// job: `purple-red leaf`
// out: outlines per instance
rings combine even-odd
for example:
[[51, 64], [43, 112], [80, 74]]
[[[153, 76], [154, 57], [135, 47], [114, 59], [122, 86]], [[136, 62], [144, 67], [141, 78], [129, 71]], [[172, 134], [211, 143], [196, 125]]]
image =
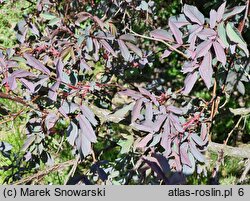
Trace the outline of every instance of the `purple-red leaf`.
[[135, 53], [140, 57], [144, 56], [142, 54], [141, 48], [140, 50], [137, 46], [136, 46], [133, 44], [129, 42], [126, 42], [127, 47]]
[[71, 121], [70, 124], [67, 129], [67, 140], [73, 147], [75, 142], [75, 141], [78, 135], [78, 128], [77, 124], [73, 121]]
[[169, 116], [172, 122], [172, 123], [177, 131], [181, 133], [185, 132], [184, 131], [183, 127], [180, 122], [177, 116], [171, 113]]
[[159, 115], [156, 119], [156, 120], [153, 125], [153, 128], [155, 132], [158, 132], [160, 129], [167, 116], [167, 114], [162, 114], [164, 115]]
[[176, 25], [171, 21], [169, 21], [169, 26], [178, 44], [183, 44], [183, 39], [182, 41], [183, 34], [182, 33]]
[[63, 64], [61, 59], [58, 59], [56, 66], [56, 69], [57, 79], [62, 80], [63, 70]]
[[21, 78], [19, 79], [26, 88], [32, 93], [34, 93], [35, 89], [35, 84], [34, 84], [31, 82], [23, 78]]
[[196, 49], [196, 58], [198, 58], [206, 55], [207, 53], [210, 49], [212, 45], [212, 41], [210, 40], [206, 40], [208, 41], [205, 41], [199, 44]]
[[126, 89], [126, 90], [118, 92], [119, 94], [129, 96], [136, 100], [140, 98], [143, 98], [143, 95], [136, 91], [130, 89]]
[[91, 125], [87, 119], [86, 119], [84, 115], [79, 115], [78, 114], [77, 119], [79, 122], [80, 128], [82, 132], [90, 142], [96, 142], [97, 139], [94, 131]]
[[180, 14], [178, 17], [174, 16], [170, 17], [169, 20], [170, 21], [174, 23], [178, 28], [181, 28], [183, 26], [189, 25], [190, 23], [186, 18], [184, 14]]
[[87, 106], [83, 105], [81, 105], [80, 108], [82, 112], [82, 113], [89, 121], [93, 126], [96, 126], [98, 123], [96, 119], [95, 120], [95, 116], [94, 114]]
[[143, 99], [141, 98], [138, 100], [137, 100], [133, 108], [131, 115], [132, 116], [131, 119], [132, 123], [133, 122], [137, 119], [139, 118], [140, 114], [140, 113], [142, 106]]
[[185, 95], [188, 95], [192, 89], [198, 78], [198, 72], [196, 71], [193, 73], [188, 74], [184, 82], [185, 87], [182, 93]]
[[212, 39], [214, 39], [216, 37], [217, 33], [212, 29], [208, 28], [205, 28], [198, 33], [197, 34], [198, 37], [203, 40]]
[[131, 57], [130, 53], [127, 47], [123, 41], [118, 39], [118, 44], [120, 48], [121, 52], [122, 55], [125, 61], [129, 61], [129, 60]]
[[223, 15], [225, 11], [226, 3], [226, 1], [222, 4], [221, 5], [218, 9], [217, 12], [217, 22], [220, 22], [222, 19]]
[[217, 18], [217, 12], [216, 11], [212, 9], [210, 12], [210, 28], [213, 29], [215, 27]]
[[211, 87], [212, 79], [213, 70], [212, 67], [212, 58], [210, 53], [208, 52], [203, 59], [200, 66], [199, 71], [200, 74], [208, 89]]
[[194, 140], [190, 140], [189, 146], [190, 148], [190, 150], [194, 157], [199, 161], [203, 163], [206, 161], [205, 156], [200, 153], [200, 150], [199, 152], [195, 145], [193, 141]]
[[49, 69], [48, 69], [39, 61], [32, 56], [26, 53], [24, 53], [24, 57], [27, 61], [27, 64], [31, 66], [40, 71], [49, 75], [50, 73]]
[[119, 39], [127, 41], [134, 42], [135, 44], [136, 40], [136, 39], [133, 35], [129, 34], [124, 34], [120, 36]]
[[[168, 184], [168, 180], [165, 175], [162, 171], [158, 164], [156, 163], [158, 162], [155, 162], [156, 159], [152, 157], [148, 157], [144, 156], [142, 158], [144, 162], [146, 162], [151, 169], [157, 174], [158, 178], [162, 180], [167, 184]], [[155, 160], [150, 160], [153, 159]]]
[[224, 66], [226, 63], [226, 55], [223, 48], [218, 42], [214, 41], [213, 44], [213, 45], [215, 52], [217, 60], [220, 61]]
[[80, 129], [79, 128], [78, 136], [75, 141], [76, 145], [76, 146], [79, 151], [83, 156], [88, 156], [86, 155], [90, 154], [91, 150], [91, 143], [87, 138], [84, 133], [84, 131], [83, 131]]
[[171, 151], [171, 147], [172, 141], [170, 135], [171, 134], [170, 131], [171, 133], [170, 128], [170, 122], [169, 118], [167, 118], [163, 126], [164, 129], [162, 133], [161, 146], [165, 149], [166, 153], [165, 152], [166, 156], [169, 156], [170, 155], [172, 150]]
[[152, 156], [157, 159], [158, 162], [163, 172], [166, 174], [170, 172], [170, 168], [167, 158], [165, 157], [161, 154], [159, 154], [153, 153]]
[[203, 141], [207, 138], [208, 133], [207, 132], [207, 125], [204, 123], [202, 123], [201, 126], [201, 132], [200, 136]]
[[156, 38], [156, 39], [165, 40], [170, 42], [174, 42], [174, 39], [171, 33], [165, 30], [161, 29], [157, 29], [155, 30], [154, 30], [150, 32], [150, 36]]
[[56, 101], [57, 99], [58, 90], [60, 85], [60, 81], [58, 81], [54, 83], [52, 87], [51, 87], [49, 91], [48, 96], [51, 100]]
[[188, 148], [189, 146], [187, 142], [185, 142], [181, 144], [180, 149], [180, 155], [181, 161], [182, 163], [187, 165], [191, 167], [191, 163], [189, 159], [188, 152]]
[[150, 140], [152, 139], [153, 135], [154, 134], [149, 134], [141, 140], [135, 145], [137, 149], [138, 148], [145, 148]]
[[139, 87], [138, 88], [139, 90], [141, 94], [142, 94], [149, 97], [153, 102], [156, 106], [159, 106], [159, 103], [156, 99], [155, 95], [150, 93], [149, 91], [143, 88]]
[[148, 123], [152, 122], [153, 117], [153, 113], [152, 102], [146, 102], [145, 105], [146, 106], [145, 113], [145, 122], [149, 122]]
[[35, 77], [35, 75], [30, 72], [23, 70], [17, 70], [15, 71], [8, 77], [4, 79], [3, 78], [2, 84], [8, 83], [9, 86], [11, 90], [13, 90], [17, 88], [17, 85], [16, 78], [22, 78], [30, 76], [31, 77]]
[[184, 74], [193, 72], [193, 71], [199, 67], [199, 63], [198, 65], [197, 61], [186, 61], [183, 66], [182, 69], [182, 71]]
[[193, 140], [198, 146], [203, 146], [207, 143], [203, 141], [200, 136], [199, 137], [196, 133], [192, 133], [190, 136]]
[[235, 7], [234, 7], [230, 9], [229, 9], [225, 12], [223, 16], [223, 20], [226, 20], [230, 18], [231, 17], [232, 17], [237, 14], [241, 13], [246, 7], [247, 6], [237, 6]]
[[167, 110], [172, 112], [176, 114], [183, 114], [183, 111], [181, 109], [171, 105], [169, 105], [168, 107], [167, 105]]
[[45, 121], [45, 125], [48, 130], [49, 130], [54, 127], [54, 126], [58, 119], [58, 116], [54, 113], [50, 113], [46, 116]]
[[190, 175], [194, 173], [196, 165], [195, 167], [195, 160], [192, 154], [188, 151], [188, 156], [191, 166], [185, 165], [184, 163], [183, 168], [182, 170], [183, 174], [188, 175]]
[[172, 52], [172, 51], [166, 49], [162, 55], [161, 54], [161, 58], [165, 58], [169, 56]]
[[94, 16], [93, 19], [101, 28], [103, 31], [105, 27], [105, 23], [100, 19], [96, 16]]
[[132, 126], [138, 130], [145, 131], [146, 132], [153, 133], [154, 132], [152, 127], [144, 125], [138, 124], [134, 122], [132, 122], [131, 126]]
[[104, 48], [105, 48], [107, 52], [111, 53], [114, 57], [117, 57], [117, 55], [112, 48], [105, 40], [101, 39], [100, 42]]
[[80, 69], [82, 70], [91, 71], [92, 70], [90, 66], [83, 60], [81, 60], [80, 63]]
[[204, 16], [197, 8], [197, 7], [185, 4], [184, 7], [184, 14], [193, 22], [195, 22], [199, 24], [199, 25], [203, 25], [204, 23]]
[[195, 49], [196, 45], [197, 34], [203, 29], [203, 26], [196, 24], [192, 25], [190, 25], [189, 33], [190, 33], [188, 40], [188, 43], [190, 43], [190, 45], [189, 49], [193, 51]]

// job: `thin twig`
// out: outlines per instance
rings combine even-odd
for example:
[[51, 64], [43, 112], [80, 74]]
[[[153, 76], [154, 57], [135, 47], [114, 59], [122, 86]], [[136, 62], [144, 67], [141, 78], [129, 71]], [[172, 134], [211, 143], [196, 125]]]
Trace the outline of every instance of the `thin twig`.
[[65, 186], [68, 182], [71, 176], [72, 177], [73, 176], [76, 170], [78, 163], [80, 159], [80, 155], [78, 154], [74, 162], [73, 166], [70, 171], [68, 175], [67, 176], [67, 177], [64, 182], [64, 184]]
[[12, 184], [16, 185], [25, 184], [37, 178], [43, 177], [54, 171], [58, 171], [66, 168], [74, 164], [75, 163], [75, 159], [71, 160], [61, 163], [55, 165], [46, 169], [47, 170], [39, 171], [39, 172], [28, 177], [22, 179]]
[[236, 128], [238, 128], [240, 123], [243, 118], [243, 116], [241, 116], [238, 121], [234, 127], [228, 134], [227, 138], [224, 143], [224, 145], [227, 145], [229, 139]]
[[11, 95], [3, 93], [4, 92], [0, 92], [0, 98], [7, 99], [20, 103], [26, 106], [30, 106], [26, 101], [19, 97], [12, 97]]
[[[14, 121], [20, 114], [21, 116], [21, 113], [25, 111], [26, 107], [23, 108], [18, 112], [16, 114], [12, 114], [10, 118], [3, 120], [5, 121], [0, 122], [0, 125], [6, 123], [10, 121]], [[32, 104], [39, 96], [35, 96], [37, 97], [35, 97], [31, 100]]]
[[250, 170], [250, 159], [248, 159], [246, 164], [245, 169], [242, 174], [239, 180], [240, 184], [241, 183], [245, 180], [247, 175]]

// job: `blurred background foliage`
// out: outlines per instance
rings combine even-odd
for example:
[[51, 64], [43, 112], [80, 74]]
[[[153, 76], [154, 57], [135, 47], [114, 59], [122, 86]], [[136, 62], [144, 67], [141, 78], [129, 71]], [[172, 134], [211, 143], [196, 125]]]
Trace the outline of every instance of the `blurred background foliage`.
[[[121, 80], [132, 83], [137, 82], [146, 86], [150, 89], [156, 89], [160, 92], [164, 88], [171, 88], [175, 90], [181, 88], [184, 78], [180, 71], [183, 59], [178, 55], [174, 53], [163, 61], [158, 57], [152, 59], [153, 65], [142, 69], [138, 68], [128, 69], [120, 76]], [[99, 160], [109, 161], [118, 170], [122, 169], [125, 175], [132, 168], [126, 161], [130, 161], [133, 158], [123, 154], [120, 145], [126, 143], [129, 148], [128, 139], [121, 137], [121, 133], [126, 136], [127, 129], [115, 123], [104, 123], [102, 127], [98, 130], [99, 140], [94, 146], [95, 151], [100, 154]], [[25, 110], [18, 104], [12, 101], [0, 99], [0, 141], [4, 140], [10, 143], [14, 148], [14, 153], [19, 153], [25, 136], [24, 127], [27, 120], [27, 116]], [[17, 43], [14, 28], [17, 22], [22, 19], [24, 15], [31, 13], [35, 6], [31, 1], [21, 0], [8, 0], [0, 4], [0, 47], [13, 47]], [[216, 9], [224, 1], [214, 0], [207, 1], [205, 0], [155, 0], [157, 17], [148, 25], [144, 23], [134, 24], [133, 26], [136, 32], [147, 33], [149, 27], [166, 27], [168, 18], [181, 12], [182, 5], [185, 3], [195, 5], [208, 17], [210, 9]], [[250, 88], [249, 83], [246, 83], [246, 93], [243, 97], [240, 93], [236, 92], [231, 94], [226, 101], [223, 97], [221, 103], [227, 101], [227, 107], [221, 108], [214, 121], [211, 132], [211, 137], [214, 142], [222, 143], [235, 125], [239, 118], [231, 113], [228, 108], [250, 107], [250, 100], [249, 96]], [[220, 184], [236, 184], [244, 168], [244, 161], [234, 158], [226, 157], [221, 169]], [[49, 143], [51, 147], [47, 148], [52, 151], [53, 159], [58, 163], [73, 159], [70, 148], [60, 134]], [[248, 118], [241, 122], [239, 126], [234, 132], [229, 144], [235, 146], [248, 146], [250, 139], [250, 119]], [[188, 176], [188, 184], [207, 184], [209, 176], [214, 168], [217, 158], [217, 153], [213, 154], [207, 154], [208, 162], [208, 177], [200, 178], [196, 175]], [[49, 174], [39, 183], [44, 184], [62, 184], [70, 170], [69, 168], [62, 171], [57, 171]], [[195, 96], [208, 100], [212, 97], [208, 91], [202, 91], [198, 89], [205, 89], [201, 82], [195, 86], [198, 92], [193, 92]], [[0, 166], [4, 166], [5, 163], [13, 163], [18, 169], [18, 162], [14, 156], [8, 161], [0, 155]], [[1, 120], [8, 115], [17, 113], [22, 110], [21, 114], [13, 120], [6, 123]], [[243, 32], [243, 36], [249, 45], [250, 43], [250, 33], [249, 22]], [[244, 5], [245, 1], [241, 0], [228, 0], [227, 6], [230, 7], [238, 5]], [[10, 171], [0, 170], [0, 183], [3, 183], [5, 177], [9, 175]], [[57, 132], [65, 132], [66, 125], [62, 125], [57, 128]], [[96, 67], [96, 75], [103, 70], [103, 66]], [[117, 183], [124, 175], [115, 175], [114, 171], [112, 176], [117, 177]], [[78, 168], [76, 174], [80, 174], [86, 170]], [[42, 163], [40, 169], [46, 169], [45, 165]], [[161, 44], [157, 44], [160, 46], [159, 51], [161, 51]], [[31, 172], [23, 174], [34, 174]], [[104, 167], [109, 165], [103, 164]], [[106, 97], [107, 101], [110, 98]]]

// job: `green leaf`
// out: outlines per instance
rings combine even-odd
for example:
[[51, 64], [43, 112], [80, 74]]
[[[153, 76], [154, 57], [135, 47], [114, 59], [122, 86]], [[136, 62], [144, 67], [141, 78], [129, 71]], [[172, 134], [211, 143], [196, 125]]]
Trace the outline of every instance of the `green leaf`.
[[232, 23], [227, 23], [226, 27], [226, 31], [227, 35], [231, 41], [237, 44], [237, 46], [243, 50], [247, 56], [248, 58], [249, 54], [249, 51], [248, 51], [246, 43], [239, 32], [233, 25]]
[[49, 13], [45, 12], [46, 13], [41, 13], [40, 16], [46, 20], [51, 20], [57, 17]]
[[126, 139], [124, 140], [120, 139], [117, 144], [120, 146], [121, 146], [121, 150], [120, 153], [122, 154], [127, 153], [131, 150], [130, 149], [134, 142], [134, 139], [132, 135], [128, 135], [122, 134], [122, 136]]
[[237, 87], [238, 91], [243, 95], [245, 94], [245, 88], [244, 84], [240, 81], [239, 80]]
[[223, 22], [219, 24], [218, 27], [218, 33], [219, 37], [222, 41], [226, 48], [230, 47], [229, 46], [229, 44], [227, 40], [225, 26], [224, 28], [224, 23]]
[[58, 24], [56, 23], [60, 22], [61, 19], [59, 18], [54, 18], [50, 20], [48, 24], [48, 25], [52, 26]]
[[113, 113], [108, 115], [107, 117], [107, 121], [111, 121], [112, 122], [117, 123], [123, 120], [128, 112], [131, 110], [132, 110], [133, 107], [135, 103], [134, 102], [130, 103], [129, 105], [127, 105]]

